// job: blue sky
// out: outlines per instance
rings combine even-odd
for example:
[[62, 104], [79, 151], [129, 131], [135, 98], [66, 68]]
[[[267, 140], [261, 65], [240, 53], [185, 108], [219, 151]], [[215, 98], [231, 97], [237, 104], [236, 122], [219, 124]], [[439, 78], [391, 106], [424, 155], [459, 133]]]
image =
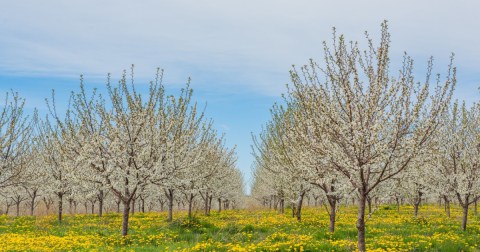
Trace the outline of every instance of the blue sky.
[[226, 133], [228, 145], [237, 145], [239, 158], [238, 167], [245, 173], [246, 183], [250, 183], [250, 167], [253, 159], [250, 154], [251, 132], [258, 133], [261, 127], [269, 118], [269, 109], [274, 102], [279, 102], [289, 80], [288, 71], [292, 64], [302, 65], [310, 58], [322, 60], [322, 41], [331, 39], [331, 26], [337, 27], [338, 32], [346, 34], [347, 39], [362, 40], [365, 29], [377, 38], [382, 20], [387, 19], [392, 33], [392, 70], [397, 66], [403, 52], [407, 51], [415, 60], [420, 81], [429, 56], [435, 56], [435, 70], [445, 74], [450, 53], [455, 51], [460, 80], [454, 97], [472, 102], [479, 99], [480, 73], [480, 20], [478, 16], [479, 2], [463, 0], [453, 1], [387, 1], [383, 0], [345, 1], [272, 0], [216, 1], [161, 1], [91, 0], [75, 1], [54, 0], [36, 1], [0, 1], [0, 93], [13, 89], [27, 99], [27, 108], [45, 109], [44, 98], [48, 97], [52, 88], [63, 98], [78, 87], [78, 75], [84, 74], [87, 85], [102, 88], [107, 72], [118, 78], [123, 70], [132, 64], [136, 65], [137, 84], [145, 83], [153, 77], [157, 66], [165, 69], [165, 84], [170, 91], [177, 92], [190, 76], [197, 101], [201, 103], [208, 102], [207, 115], [213, 118], [219, 130]]

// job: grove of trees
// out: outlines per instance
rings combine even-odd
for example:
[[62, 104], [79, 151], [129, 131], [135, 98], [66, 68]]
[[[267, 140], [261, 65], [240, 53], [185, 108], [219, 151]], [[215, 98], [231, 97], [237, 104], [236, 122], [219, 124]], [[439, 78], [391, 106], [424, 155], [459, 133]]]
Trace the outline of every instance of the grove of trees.
[[42, 202], [48, 212], [55, 207], [60, 224], [67, 205], [69, 213], [76, 213], [82, 204], [86, 213], [97, 212], [100, 217], [106, 211], [123, 211], [122, 235], [127, 236], [129, 215], [134, 213], [136, 206], [138, 211], [164, 210], [165, 205], [169, 211], [168, 221], [172, 220], [174, 206], [188, 209], [188, 217], [192, 219], [192, 208], [204, 208], [207, 215], [214, 204], [218, 204], [218, 209], [239, 207], [242, 203], [244, 186], [242, 174], [236, 167], [236, 151], [226, 147], [224, 136], [217, 133], [213, 126], [213, 121], [205, 117], [204, 113], [192, 99], [193, 92], [188, 83], [177, 96], [167, 94], [162, 82], [163, 71], [157, 70], [156, 78], [148, 86], [148, 92], [139, 92], [134, 81], [133, 65], [128, 79], [126, 70], [117, 84], [112, 84], [108, 76], [106, 95], [95, 90], [87, 90], [82, 79], [78, 91], [72, 91], [67, 111], [58, 111], [54, 91], [47, 101], [48, 113], [41, 117], [37, 111], [31, 116], [26, 116], [23, 111], [25, 100], [15, 93], [7, 94], [5, 105], [0, 116], [0, 147], [1, 154], [0, 193], [4, 202], [2, 212], [7, 213], [14, 206], [18, 217], [22, 205], [28, 206], [29, 214], [34, 215], [37, 206]]
[[413, 61], [406, 53], [398, 71], [390, 71], [390, 37], [386, 20], [383, 24], [379, 44], [375, 44], [366, 32], [366, 46], [363, 50], [357, 42], [347, 42], [343, 36], [334, 34], [332, 46], [324, 42], [324, 59], [321, 64], [311, 59], [308, 65], [290, 70], [291, 83], [281, 105], [275, 104], [271, 110], [271, 119], [258, 136], [254, 136], [253, 152], [255, 157], [252, 195], [265, 205], [284, 211], [285, 201], [291, 206], [297, 219], [301, 221], [301, 208], [305, 197], [319, 198], [330, 213], [330, 231], [334, 232], [337, 211], [340, 203], [352, 203], [358, 206], [358, 216], [356, 225], [358, 232], [358, 249], [365, 252], [365, 221], [373, 212], [372, 203], [408, 202], [414, 206], [416, 217], [421, 201], [443, 201], [448, 216], [451, 202], [457, 202], [463, 209], [462, 229], [466, 231], [469, 205], [476, 204], [480, 196], [480, 120], [480, 104], [475, 103], [470, 106], [451, 100], [456, 83], [456, 70], [451, 61], [445, 76], [432, 75], [433, 59], [429, 59], [426, 75], [420, 78], [414, 76]]
[[[386, 20], [383, 24], [378, 45], [366, 32], [365, 48], [357, 42], [350, 42], [334, 32], [332, 45], [323, 43], [324, 55], [322, 63], [313, 60], [299, 68], [294, 66], [290, 72], [291, 81], [282, 103], [273, 105], [270, 119], [259, 134], [253, 136], [253, 178], [251, 194], [260, 204], [284, 214], [287, 207], [292, 208], [292, 217], [302, 221], [302, 208], [306, 202], [324, 206], [329, 215], [329, 232], [335, 232], [338, 209], [345, 205], [355, 205], [358, 209], [357, 226], [359, 251], [366, 251], [366, 221], [381, 203], [401, 205], [407, 203], [413, 206], [412, 216], [418, 216], [422, 202], [439, 202], [445, 206], [445, 214], [450, 218], [450, 204], [458, 204], [464, 212], [460, 229], [467, 230], [469, 209], [473, 206], [476, 215], [480, 191], [480, 104], [451, 100], [457, 81], [452, 56], [445, 75], [433, 75], [433, 58], [427, 62], [426, 76], [416, 77], [412, 58], [405, 54], [398, 70], [392, 72], [390, 58], [390, 36]], [[189, 81], [177, 95], [168, 94], [163, 83], [163, 71], [159, 69], [146, 90], [139, 91], [132, 71], [124, 71], [118, 83], [113, 83], [108, 75], [105, 92], [88, 89], [81, 78], [79, 88], [72, 92], [66, 110], [58, 109], [55, 92], [46, 101], [48, 112], [43, 115], [36, 111], [28, 116], [24, 111], [25, 100], [13, 91], [7, 94], [0, 115], [0, 210], [2, 214], [36, 214], [39, 204], [48, 212], [56, 212], [60, 224], [65, 213], [97, 213], [100, 218], [106, 211], [122, 213], [122, 236], [128, 235], [129, 216], [137, 211], [168, 211], [168, 222], [173, 220], [174, 208], [187, 210], [188, 218], [193, 218], [194, 210], [202, 209], [204, 215], [210, 215], [212, 208], [220, 212], [224, 209], [241, 207], [244, 196], [243, 174], [237, 169], [235, 148], [227, 148], [224, 136], [215, 130], [213, 121], [205, 116], [204, 109], [195, 103]]]

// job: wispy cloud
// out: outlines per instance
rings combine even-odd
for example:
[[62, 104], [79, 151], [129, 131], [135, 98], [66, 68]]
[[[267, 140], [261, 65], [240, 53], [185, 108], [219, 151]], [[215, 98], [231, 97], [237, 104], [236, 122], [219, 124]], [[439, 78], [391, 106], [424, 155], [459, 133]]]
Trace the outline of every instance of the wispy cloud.
[[480, 25], [477, 12], [480, 4], [474, 1], [327, 1], [212, 1], [132, 1], [120, 0], [92, 1], [63, 1], [59, 0], [39, 1], [18, 0], [1, 2], [2, 15], [0, 19], [0, 74], [75, 76], [82, 73], [92, 76], [104, 77], [107, 72], [118, 73], [132, 63], [137, 64], [137, 76], [149, 78], [157, 65], [165, 69], [173, 82], [183, 82], [187, 76], [192, 76], [197, 83], [224, 87], [231, 91], [239, 91], [246, 88], [256, 92], [279, 95], [288, 79], [288, 69], [291, 64], [304, 64], [309, 57], [321, 58], [321, 41], [331, 37], [331, 27], [335, 26], [353, 39], [361, 39], [366, 28], [376, 34], [382, 19], [389, 19], [394, 43], [393, 52], [402, 53], [405, 49], [423, 60], [430, 55], [436, 55], [442, 61], [447, 59], [450, 51], [457, 51], [458, 62], [471, 71], [480, 68], [480, 47], [480, 34], [476, 31]]

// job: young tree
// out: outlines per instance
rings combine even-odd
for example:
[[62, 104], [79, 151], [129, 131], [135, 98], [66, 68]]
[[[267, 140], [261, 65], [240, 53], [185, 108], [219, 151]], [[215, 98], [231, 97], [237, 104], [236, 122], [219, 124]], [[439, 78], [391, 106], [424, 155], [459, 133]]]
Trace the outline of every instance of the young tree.
[[48, 183], [48, 176], [45, 163], [42, 157], [42, 153], [40, 149], [40, 144], [37, 139], [39, 137], [35, 137], [32, 142], [30, 150], [29, 155], [31, 155], [30, 162], [28, 163], [23, 175], [22, 174], [23, 179], [21, 186], [25, 192], [28, 198], [27, 204], [30, 209], [30, 215], [34, 215], [35, 209], [40, 202], [40, 197], [43, 192], [45, 187]]
[[289, 89], [286, 101], [287, 105], [294, 107], [303, 115], [302, 119], [310, 118], [312, 131], [318, 131], [321, 138], [316, 141], [317, 148], [323, 151], [328, 167], [342, 175], [356, 191], [359, 205], [357, 224], [358, 236], [358, 249], [365, 252], [365, 212], [366, 202], [369, 195], [378, 185], [389, 180], [407, 168], [423, 149], [427, 147], [438, 127], [440, 117], [447, 107], [456, 82], [456, 70], [450, 65], [446, 81], [442, 83], [439, 77], [431, 95], [430, 79], [432, 68], [432, 60], [428, 63], [427, 77], [424, 83], [417, 82], [413, 75], [413, 60], [405, 54], [403, 65], [396, 77], [392, 76], [389, 69], [390, 61], [389, 53], [390, 45], [390, 35], [387, 28], [387, 22], [383, 22], [379, 47], [375, 47], [372, 40], [367, 36], [368, 48], [363, 52], [356, 42], [347, 43], [343, 36], [334, 35], [332, 50], [324, 42], [325, 62], [323, 67], [312, 60], [299, 71], [294, 68], [291, 72], [293, 86]]
[[78, 181], [73, 180], [71, 176], [72, 172], [72, 169], [75, 169], [75, 165], [67, 157], [62, 150], [65, 143], [65, 138], [58, 126], [54, 124], [47, 118], [46, 120], [37, 124], [39, 134], [37, 134], [40, 147], [39, 148], [42, 158], [42, 162], [45, 166], [46, 179], [49, 183], [45, 185], [45, 192], [48, 194], [53, 194], [57, 197], [58, 217], [58, 222], [62, 224], [64, 198], [73, 193], [74, 184]]
[[0, 110], [0, 188], [4, 188], [9, 186], [16, 185], [22, 181], [21, 176], [26, 168], [26, 164], [29, 158], [28, 151], [30, 146], [31, 132], [31, 126], [28, 117], [24, 116], [24, 108], [25, 100], [19, 97], [18, 93], [11, 92], [6, 94], [3, 106]]
[[443, 120], [444, 124], [439, 134], [438, 142], [439, 146], [438, 154], [438, 158], [434, 163], [435, 167], [432, 178], [436, 179], [437, 190], [442, 191], [451, 191], [457, 198], [459, 203], [463, 210], [462, 230], [466, 231], [469, 206], [479, 199], [480, 190], [480, 107], [478, 104], [474, 104], [470, 110], [466, 108], [465, 103], [460, 106], [455, 102], [450, 112], [444, 116]]

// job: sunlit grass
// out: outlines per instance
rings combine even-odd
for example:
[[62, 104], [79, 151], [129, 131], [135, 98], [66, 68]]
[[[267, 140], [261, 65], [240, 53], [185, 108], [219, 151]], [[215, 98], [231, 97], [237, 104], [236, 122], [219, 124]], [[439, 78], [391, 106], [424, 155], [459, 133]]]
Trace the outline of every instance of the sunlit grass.
[[[192, 220], [187, 220], [185, 212], [176, 212], [176, 219], [171, 223], [166, 222], [166, 213], [136, 213], [131, 218], [129, 234], [125, 239], [120, 236], [121, 216], [117, 214], [108, 214], [101, 218], [94, 215], [84, 215], [66, 216], [63, 224], [59, 225], [54, 216], [36, 217], [17, 217], [0, 216], [0, 250], [56, 251], [85, 250], [104, 251], [108, 250], [165, 251], [252, 251], [351, 251], [356, 249], [356, 207], [343, 207], [339, 213], [335, 234], [328, 233], [328, 216], [323, 208], [305, 208], [301, 224], [288, 214], [280, 215], [273, 211], [265, 210], [233, 210], [214, 213], [209, 217], [203, 216], [199, 211]], [[480, 218], [471, 214], [466, 233], [460, 230], [461, 214], [460, 209], [452, 207], [452, 217], [447, 219], [441, 207], [423, 205], [418, 218], [413, 217], [413, 207], [404, 206], [398, 214], [395, 207], [380, 206], [367, 222], [367, 249], [374, 251], [480, 251]]]

